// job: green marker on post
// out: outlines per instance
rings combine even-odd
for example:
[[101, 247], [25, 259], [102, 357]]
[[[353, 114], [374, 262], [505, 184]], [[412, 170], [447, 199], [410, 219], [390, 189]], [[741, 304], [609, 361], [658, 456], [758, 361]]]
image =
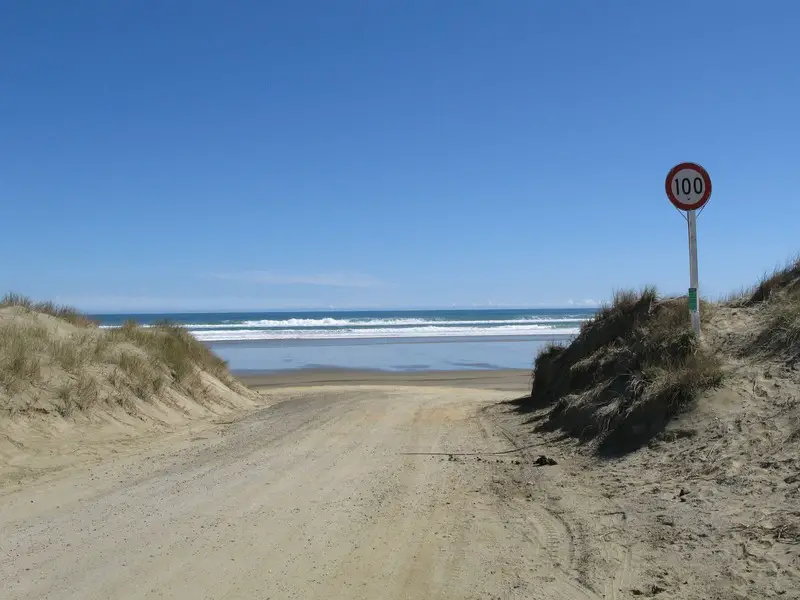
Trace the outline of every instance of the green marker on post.
[[689, 288], [688, 293], [688, 298], [689, 308], [690, 312], [697, 312], [698, 308], [697, 301], [697, 288]]

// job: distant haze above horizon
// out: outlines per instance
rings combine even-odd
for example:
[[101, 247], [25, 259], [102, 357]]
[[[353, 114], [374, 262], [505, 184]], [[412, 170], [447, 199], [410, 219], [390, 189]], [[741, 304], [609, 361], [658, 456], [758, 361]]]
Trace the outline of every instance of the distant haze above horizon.
[[206, 3], [69, 3], [50, 1], [5, 3], [0, 9], [0, 69], [7, 88], [0, 97], [0, 192], [6, 221], [0, 241], [0, 288], [95, 313], [395, 308], [596, 307], [619, 289], [655, 284], [664, 293], [682, 294], [688, 286], [687, 225], [665, 196], [664, 179], [672, 165], [696, 161], [709, 171], [713, 184], [712, 199], [698, 221], [700, 294], [713, 299], [749, 284], [799, 251], [797, 141], [800, 137], [799, 3], [781, 0], [757, 6], [741, 1], [673, 2], [668, 7], [646, 2], [408, 2]]

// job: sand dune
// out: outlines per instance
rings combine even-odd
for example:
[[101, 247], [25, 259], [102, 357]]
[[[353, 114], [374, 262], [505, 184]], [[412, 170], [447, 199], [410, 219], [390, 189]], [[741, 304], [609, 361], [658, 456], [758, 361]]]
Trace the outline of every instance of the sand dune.
[[34, 310], [23, 303], [0, 308], [0, 478], [24, 477], [40, 470], [49, 471], [78, 460], [80, 456], [111, 452], [115, 445], [143, 435], [152, 435], [182, 426], [189, 422], [256, 406], [259, 402], [258, 395], [231, 377], [224, 364], [182, 330], [168, 327], [147, 330], [132, 326], [112, 331], [98, 329], [77, 313], [45, 306], [50, 313]]

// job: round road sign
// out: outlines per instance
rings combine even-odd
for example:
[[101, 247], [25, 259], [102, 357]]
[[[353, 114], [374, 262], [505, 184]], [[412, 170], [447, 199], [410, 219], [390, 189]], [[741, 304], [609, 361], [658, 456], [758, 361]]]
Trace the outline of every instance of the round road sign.
[[679, 209], [685, 211], [698, 209], [705, 205], [711, 195], [712, 187], [709, 175], [705, 169], [699, 165], [687, 162], [676, 165], [669, 171], [665, 183], [665, 189], [670, 202]]

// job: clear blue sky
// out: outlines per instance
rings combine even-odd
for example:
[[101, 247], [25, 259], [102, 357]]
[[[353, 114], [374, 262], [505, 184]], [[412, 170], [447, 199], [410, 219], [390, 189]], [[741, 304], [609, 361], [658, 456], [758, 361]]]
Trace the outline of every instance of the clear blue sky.
[[688, 160], [704, 164], [713, 179], [713, 198], [699, 221], [701, 293], [714, 296], [750, 282], [800, 249], [800, 35], [800, 2], [696, 2], [480, 0], [322, 0], [299, 2], [173, 0], [164, 2], [53, 1], [0, 2], [0, 215], [0, 289], [76, 304], [87, 310], [180, 310], [320, 307], [396, 307], [496, 305], [555, 306], [607, 298], [614, 288], [654, 283], [665, 292], [682, 292], [689, 285], [686, 224], [664, 196], [663, 180], [671, 165]]

